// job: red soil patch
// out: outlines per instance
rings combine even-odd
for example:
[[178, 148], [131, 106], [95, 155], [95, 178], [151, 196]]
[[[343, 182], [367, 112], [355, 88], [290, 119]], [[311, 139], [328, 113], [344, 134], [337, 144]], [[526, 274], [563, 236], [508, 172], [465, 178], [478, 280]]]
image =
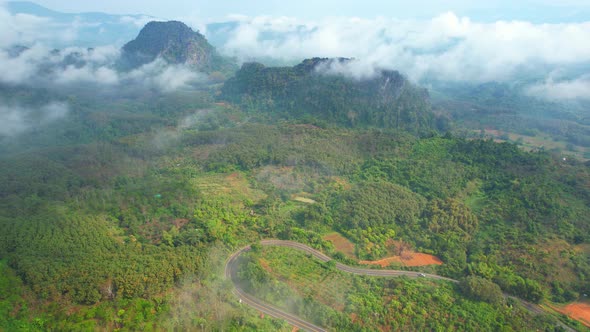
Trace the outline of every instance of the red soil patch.
[[338, 233], [332, 233], [327, 235], [323, 237], [324, 240], [331, 241], [337, 251], [341, 252], [347, 256], [355, 259], [355, 248], [353, 243]]
[[556, 310], [574, 319], [579, 321], [586, 326], [590, 328], [590, 303], [576, 302], [565, 306], [565, 307]]
[[379, 265], [382, 267], [386, 267], [394, 263], [401, 264], [408, 267], [414, 267], [430, 265], [441, 265], [444, 263], [437, 257], [432, 255], [420, 253], [415, 253], [411, 254], [405, 254], [402, 256], [394, 256], [379, 260], [375, 261], [360, 261], [361, 264], [374, 265]]
[[[413, 252], [408, 245], [400, 241], [394, 241], [390, 240], [387, 245], [391, 247], [390, 253], [397, 253], [397, 255], [374, 261], [360, 261], [359, 264], [375, 265], [379, 265], [382, 267], [386, 267], [395, 263], [398, 264], [409, 267], [415, 267], [431, 265], [442, 265], [443, 263], [438, 257], [428, 254]], [[341, 252], [351, 258], [356, 258], [355, 251], [355, 247], [353, 243], [338, 233], [331, 233], [323, 237], [323, 239], [331, 242], [337, 251]]]

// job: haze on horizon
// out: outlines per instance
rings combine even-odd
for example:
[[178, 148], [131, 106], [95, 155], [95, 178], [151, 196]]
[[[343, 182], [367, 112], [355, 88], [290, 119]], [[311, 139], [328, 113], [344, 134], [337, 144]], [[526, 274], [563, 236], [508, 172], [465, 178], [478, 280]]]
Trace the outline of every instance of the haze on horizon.
[[302, 19], [317, 19], [327, 17], [357, 17], [366, 18], [385, 17], [403, 19], [428, 19], [450, 10], [460, 16], [468, 16], [473, 19], [486, 22], [501, 20], [518, 20], [536, 23], [554, 23], [590, 20], [590, 2], [585, 0], [552, 1], [548, 0], [524, 0], [520, 1], [500, 0], [491, 2], [460, 0], [443, 1], [439, 0], [415, 0], [410, 5], [405, 1], [367, 0], [362, 2], [351, 0], [325, 0], [321, 1], [303, 0], [296, 2], [287, 2], [274, 0], [248, 1], [233, 0], [211, 1], [198, 0], [189, 2], [181, 0], [172, 0], [164, 2], [155, 0], [131, 0], [127, 1], [105, 0], [99, 2], [60, 0], [36, 0], [35, 3], [57, 11], [72, 13], [89, 12], [102, 12], [112, 14], [142, 14], [167, 19], [178, 19], [192, 17], [208, 22], [223, 20], [236, 15], [255, 16], [287, 16]]
[[[487, 3], [456, 0], [448, 2], [432, 0], [417, 0], [410, 6], [399, 1], [385, 1], [367, 0], [362, 4], [352, 1], [324, 1], [316, 3], [304, 0], [297, 4], [263, 0], [251, 5], [235, 0], [190, 3], [172, 0], [164, 4], [158, 1], [132, 1], [118, 2], [110, 0], [96, 3], [55, 0], [38, 0], [38, 4], [55, 11], [74, 13], [97, 11], [109, 13], [148, 14], [154, 17], [130, 16], [113, 16], [114, 23], [126, 27], [126, 34], [103, 31], [103, 21], [86, 22], [72, 15], [72, 21], [62, 22], [31, 15], [12, 14], [0, 7], [0, 48], [18, 44], [33, 47], [15, 59], [0, 51], [0, 67], [11, 73], [0, 82], [23, 83], [31, 80], [46, 60], [51, 47], [92, 47], [96, 49], [90, 57], [90, 65], [65, 71], [58, 77], [69, 84], [76, 80], [93, 81], [108, 85], [116, 84], [125, 79], [113, 71], [109, 63], [117, 58], [120, 47], [135, 36], [148, 21], [176, 19], [203, 33], [222, 54], [234, 57], [241, 62], [270, 60], [274, 63], [293, 64], [310, 57], [348, 57], [360, 60], [345, 68], [339, 69], [357, 78], [368, 77], [382, 69], [398, 70], [411, 79], [427, 86], [433, 81], [484, 83], [494, 81], [518, 85], [530, 94], [552, 100], [590, 99], [590, 18], [583, 19], [590, 11], [590, 2], [577, 0], [561, 1], [557, 4], [544, 0], [519, 1], [518, 5], [506, 0]], [[90, 38], [101, 35], [105, 37], [100, 44]], [[208, 23], [234, 21], [213, 27]], [[177, 77], [193, 78], [193, 74], [188, 73]], [[166, 70], [156, 63], [159, 72]]]

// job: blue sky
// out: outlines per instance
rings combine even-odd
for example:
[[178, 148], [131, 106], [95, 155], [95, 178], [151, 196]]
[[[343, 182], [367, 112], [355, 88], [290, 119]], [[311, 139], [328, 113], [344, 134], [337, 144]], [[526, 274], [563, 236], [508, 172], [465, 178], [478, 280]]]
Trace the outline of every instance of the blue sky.
[[302, 0], [294, 1], [262, 0], [252, 1], [238, 0], [198, 1], [174, 0], [124, 0], [79, 1], [63, 0], [36, 0], [37, 3], [55, 10], [69, 12], [96, 11], [123, 14], [145, 14], [163, 18], [198, 17], [208, 21], [221, 20], [232, 14], [240, 14], [250, 16], [268, 15], [273, 16], [289, 16], [304, 19], [316, 19], [329, 16], [352, 16], [370, 18], [378, 16], [393, 17], [402, 19], [415, 18], [423, 19], [432, 17], [444, 12], [452, 11], [461, 16], [468, 16], [479, 21], [513, 20], [523, 20], [539, 23], [551, 23], [577, 21], [590, 21], [590, 0], [498, 0], [494, 1], [440, 0], [415, 0], [411, 1], [389, 0]]

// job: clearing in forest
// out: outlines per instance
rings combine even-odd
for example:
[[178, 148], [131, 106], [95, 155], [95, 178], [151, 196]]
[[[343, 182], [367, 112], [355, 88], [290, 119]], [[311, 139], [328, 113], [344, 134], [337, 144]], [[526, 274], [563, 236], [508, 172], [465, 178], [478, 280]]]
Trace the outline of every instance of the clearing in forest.
[[560, 312], [570, 317], [571, 318], [579, 321], [586, 326], [590, 328], [590, 303], [584, 302], [575, 302], [562, 307], [556, 309]]
[[239, 172], [235, 172], [228, 174], [207, 174], [199, 177], [193, 180], [197, 188], [202, 191], [205, 195], [218, 197], [222, 196], [229, 197], [232, 201], [243, 202], [248, 200], [255, 203], [265, 198], [266, 194], [260, 190], [252, 188], [246, 176]]
[[293, 199], [295, 201], [307, 204], [315, 204], [316, 202], [315, 200], [308, 198], [300, 196], [293, 196], [292, 200]]
[[336, 232], [324, 235], [323, 239], [331, 242], [334, 246], [336, 250], [344, 254], [348, 257], [352, 258], [356, 258], [354, 244], [340, 234]]
[[404, 256], [394, 256], [385, 258], [380, 260], [372, 261], [360, 261], [359, 263], [363, 264], [372, 265], [379, 265], [384, 268], [393, 264], [399, 264], [408, 267], [415, 267], [431, 265], [441, 265], [444, 263], [437, 257], [429, 254], [419, 253], [404, 253]]
[[[431, 265], [441, 265], [444, 263], [437, 257], [429, 254], [417, 253], [409, 249], [409, 247], [401, 242], [396, 242], [392, 241], [393, 244], [400, 244], [403, 248], [400, 255], [397, 255], [374, 261], [359, 261], [360, 264], [374, 265], [378, 265], [384, 268], [393, 264], [402, 265], [408, 267], [415, 267]], [[355, 245], [350, 241], [340, 234], [336, 232], [324, 235], [323, 239], [331, 242], [337, 251], [341, 252], [348, 257], [356, 259], [355, 250]]]

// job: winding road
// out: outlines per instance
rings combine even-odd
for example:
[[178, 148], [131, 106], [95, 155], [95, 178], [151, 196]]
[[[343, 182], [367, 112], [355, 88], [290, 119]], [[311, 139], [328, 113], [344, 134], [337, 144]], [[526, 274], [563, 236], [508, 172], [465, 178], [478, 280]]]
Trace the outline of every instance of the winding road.
[[[307, 331], [318, 332], [327, 330], [304, 320], [267, 303], [247, 293], [239, 286], [236, 267], [238, 258], [244, 252], [251, 250], [251, 246], [246, 246], [234, 253], [227, 259], [225, 267], [225, 277], [233, 282], [234, 288], [234, 292], [241, 302], [246, 304], [268, 315], [285, 320], [294, 326]], [[367, 269], [349, 266], [336, 261], [335, 267], [339, 270], [349, 273], [360, 275], [380, 277], [395, 277], [404, 276], [414, 278], [422, 277], [432, 279], [458, 283], [458, 280], [453, 279], [431, 274], [424, 274], [419, 272], [395, 270], [383, 270]], [[320, 261], [327, 262], [333, 260], [330, 257], [315, 249], [303, 244], [294, 241], [274, 240], [263, 240], [259, 242], [263, 246], [273, 246], [286, 247], [302, 251], [311, 255]], [[543, 309], [536, 305], [515, 297], [507, 296], [522, 303], [526, 309], [535, 314], [539, 314], [544, 313]], [[570, 331], [575, 331], [560, 322], [559, 325]]]

